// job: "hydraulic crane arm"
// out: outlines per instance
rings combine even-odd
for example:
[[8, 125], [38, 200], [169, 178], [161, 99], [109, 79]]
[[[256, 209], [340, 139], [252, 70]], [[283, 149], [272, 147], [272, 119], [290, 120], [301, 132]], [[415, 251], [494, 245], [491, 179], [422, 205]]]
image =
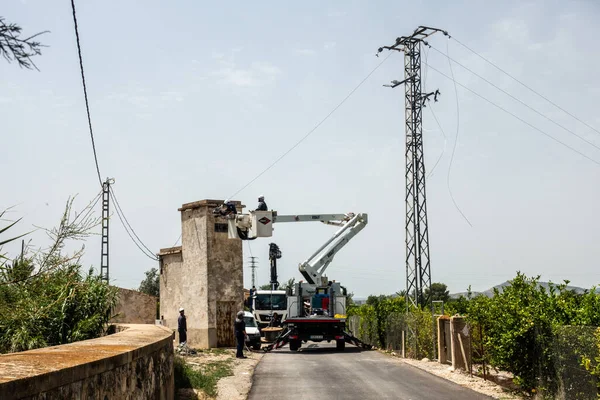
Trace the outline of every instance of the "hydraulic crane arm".
[[357, 214], [355, 215], [349, 214], [350, 219], [343, 221], [328, 221], [330, 224], [342, 226], [331, 238], [318, 249], [305, 261], [299, 265], [299, 269], [309, 284], [322, 284], [321, 279], [324, 275], [325, 271], [337, 253], [357, 234], [365, 227], [368, 222], [367, 214]]
[[[318, 221], [330, 225], [341, 227], [328, 241], [321, 246], [304, 262], [299, 265], [300, 271], [309, 284], [321, 284], [324, 273], [336, 254], [358, 233], [364, 228], [368, 221], [367, 214], [356, 214], [352, 213], [344, 214], [318, 214], [296, 215], [278, 215], [276, 211], [252, 211], [248, 214], [240, 214], [228, 217], [228, 236], [233, 239], [252, 240], [259, 237], [271, 237], [274, 223], [307, 222]], [[277, 257], [273, 257], [271, 261], [275, 261]]]

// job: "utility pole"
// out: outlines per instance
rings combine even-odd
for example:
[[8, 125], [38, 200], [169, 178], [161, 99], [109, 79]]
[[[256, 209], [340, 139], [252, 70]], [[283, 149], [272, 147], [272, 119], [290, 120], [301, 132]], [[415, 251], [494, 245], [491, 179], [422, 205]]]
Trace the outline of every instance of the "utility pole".
[[425, 39], [437, 32], [441, 32], [448, 37], [448, 32], [439, 29], [421, 26], [410, 35], [397, 38], [394, 45], [379, 48], [378, 54], [385, 49], [404, 52], [404, 81], [392, 81], [390, 85], [385, 86], [394, 88], [402, 84], [405, 84], [405, 120], [406, 142], [405, 155], [406, 169], [405, 173], [406, 191], [405, 197], [406, 217], [405, 223], [406, 239], [406, 292], [407, 308], [412, 305], [421, 307], [430, 303], [429, 299], [424, 297], [425, 289], [431, 286], [431, 274], [426, 199], [425, 169], [422, 130], [422, 109], [432, 96], [436, 102], [439, 90], [429, 93], [423, 93], [421, 86], [421, 44], [428, 45]]
[[251, 263], [250, 267], [252, 271], [252, 289], [254, 289], [256, 287], [255, 282], [256, 275], [255, 270], [257, 267], [256, 262], [256, 258], [258, 257], [251, 256], [250, 259], [250, 263]]
[[107, 178], [102, 187], [102, 217], [101, 224], [102, 228], [101, 245], [101, 265], [100, 269], [101, 279], [107, 283], [109, 283], [109, 215], [110, 193], [110, 185], [114, 183], [114, 179]]
[[271, 290], [277, 290], [279, 286], [279, 283], [277, 279], [277, 259], [279, 259], [283, 256], [278, 246], [274, 243], [270, 243], [269, 246], [270, 273], [270, 278]]

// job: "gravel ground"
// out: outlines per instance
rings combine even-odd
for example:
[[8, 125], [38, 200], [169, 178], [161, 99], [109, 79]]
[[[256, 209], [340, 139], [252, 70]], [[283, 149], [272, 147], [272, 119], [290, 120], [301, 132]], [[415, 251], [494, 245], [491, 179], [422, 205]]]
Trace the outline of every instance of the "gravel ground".
[[[251, 388], [254, 369], [265, 353], [259, 352], [251, 352], [245, 351], [246, 359], [239, 359], [235, 358], [235, 349], [218, 349], [223, 350], [216, 354], [209, 352], [198, 351], [197, 354], [183, 356], [185, 362], [193, 367], [198, 367], [202, 365], [217, 361], [232, 360], [232, 365], [233, 375], [226, 377], [220, 379], [217, 384], [217, 400], [245, 400]], [[179, 399], [214, 399], [201, 391], [193, 389], [181, 389], [178, 393]]]
[[382, 352], [385, 354], [392, 356], [405, 363], [428, 372], [434, 375], [441, 377], [464, 387], [468, 388], [496, 399], [511, 400], [521, 400], [522, 397], [512, 393], [508, 390], [488, 380], [475, 376], [471, 376], [467, 373], [461, 370], [453, 370], [451, 366], [446, 364], [441, 364], [436, 361], [431, 361], [427, 359], [419, 360], [409, 359], [396, 357], [394, 353]]

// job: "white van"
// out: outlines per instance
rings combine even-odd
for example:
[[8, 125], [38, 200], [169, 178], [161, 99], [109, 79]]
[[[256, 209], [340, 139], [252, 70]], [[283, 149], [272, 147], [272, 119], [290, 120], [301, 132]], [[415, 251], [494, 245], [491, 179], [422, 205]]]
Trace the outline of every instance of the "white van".
[[244, 320], [246, 328], [247, 337], [246, 342], [247, 346], [255, 350], [261, 350], [261, 335], [256, 321], [252, 313], [245, 311], [244, 314]]

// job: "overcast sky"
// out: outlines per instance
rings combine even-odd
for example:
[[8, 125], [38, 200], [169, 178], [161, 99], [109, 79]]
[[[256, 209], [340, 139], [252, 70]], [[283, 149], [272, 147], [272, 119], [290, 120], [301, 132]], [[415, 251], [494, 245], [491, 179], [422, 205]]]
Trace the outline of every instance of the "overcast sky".
[[[599, 3], [592, 1], [414, 2], [318, 1], [302, 2], [76, 1], [91, 112], [102, 177], [115, 177], [114, 189], [128, 220], [142, 239], [153, 251], [172, 246], [180, 234], [179, 205], [207, 198], [224, 199], [239, 189], [286, 151], [326, 115], [383, 59], [375, 57], [377, 48], [411, 32], [420, 24], [442, 28], [453, 36], [599, 130], [597, 103], [600, 87]], [[431, 105], [445, 133], [440, 132], [428, 108], [424, 112], [425, 159], [428, 173], [442, 155], [427, 183], [432, 281], [446, 283], [451, 291], [484, 290], [515, 276], [517, 270], [557, 282], [568, 278], [573, 285], [588, 287], [599, 283], [600, 167], [458, 87], [458, 108], [452, 82], [424, 66], [426, 90], [441, 90], [440, 102]], [[357, 297], [392, 293], [405, 288], [404, 121], [403, 88], [383, 88], [390, 80], [403, 78], [403, 55], [393, 54], [352, 97], [305, 141], [268, 172], [234, 198], [254, 208], [258, 194], [265, 194], [268, 206], [282, 214], [359, 212], [369, 213], [369, 225], [341, 251], [327, 271], [330, 278], [342, 281]], [[15, 205], [11, 218], [23, 217], [19, 230], [56, 225], [67, 198], [76, 194], [79, 209], [99, 192], [86, 118], [70, 1], [5, 0], [0, 15], [22, 26], [24, 35], [49, 30], [40, 40], [49, 47], [34, 59], [41, 72], [27, 70], [0, 60], [0, 113], [2, 189], [0, 209]], [[268, 244], [273, 241], [281, 247], [280, 282], [300, 275], [296, 267], [334, 232], [334, 227], [309, 223], [277, 225], [273, 238], [252, 241], [250, 250], [259, 260], [258, 284], [269, 283]], [[437, 33], [429, 43], [460, 62], [600, 147], [600, 135], [531, 93], [452, 40]], [[456, 79], [551, 135], [600, 162], [600, 152], [454, 65]], [[137, 288], [146, 270], [158, 265], [136, 249], [115, 217], [111, 226], [111, 281], [120, 287]], [[100, 237], [87, 240], [84, 264], [99, 266]], [[448, 172], [459, 119], [459, 135], [449, 181], [455, 200], [472, 225], [468, 225], [454, 206], [448, 190]], [[434, 50], [428, 50], [428, 63], [449, 76], [448, 60]], [[40, 231], [29, 236], [38, 247], [47, 243]], [[245, 286], [249, 286], [250, 270], [245, 264]], [[244, 243], [244, 259], [248, 260], [250, 247]]]

